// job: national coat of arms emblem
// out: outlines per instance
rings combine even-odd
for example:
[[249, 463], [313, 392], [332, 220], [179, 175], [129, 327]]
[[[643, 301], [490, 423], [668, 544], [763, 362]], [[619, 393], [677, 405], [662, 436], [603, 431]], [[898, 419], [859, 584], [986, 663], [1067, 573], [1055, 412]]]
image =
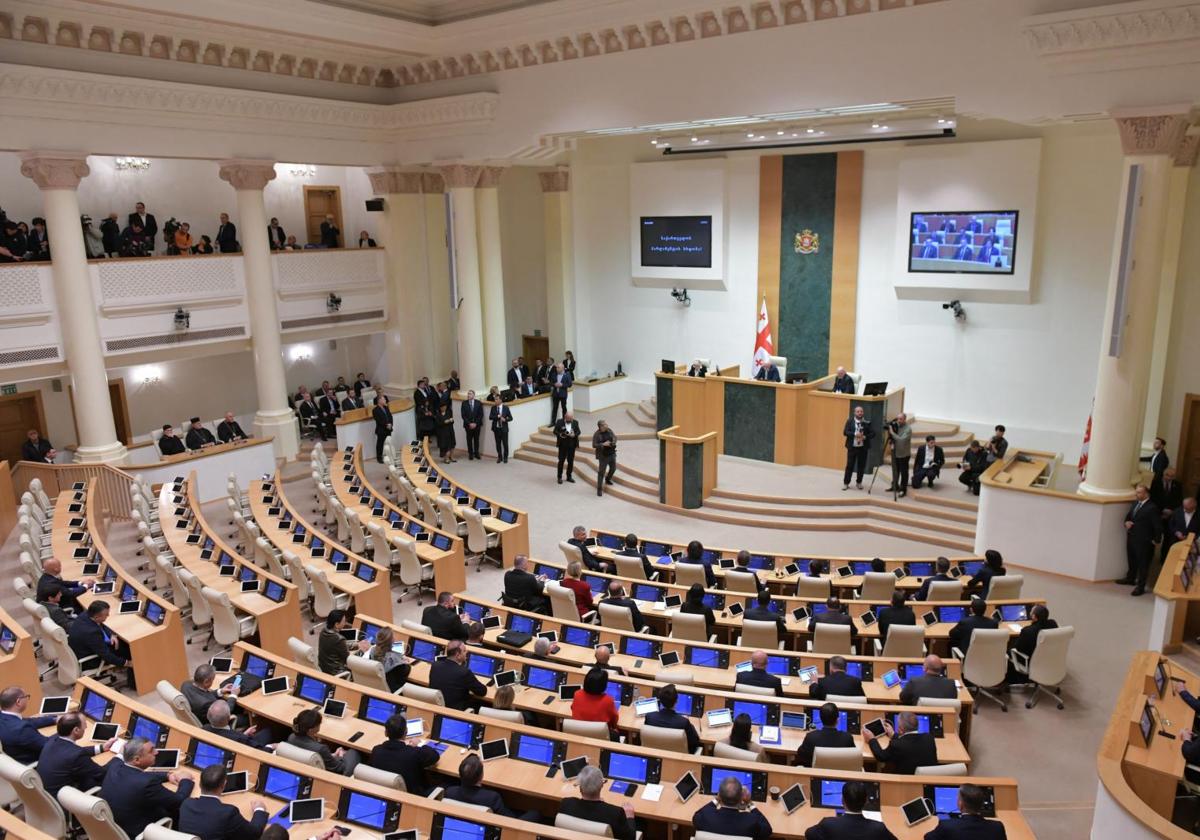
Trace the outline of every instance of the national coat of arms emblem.
[[809, 229], [805, 229], [800, 232], [795, 234], [794, 245], [794, 249], [796, 253], [807, 255], [819, 252], [819, 234], [815, 233]]

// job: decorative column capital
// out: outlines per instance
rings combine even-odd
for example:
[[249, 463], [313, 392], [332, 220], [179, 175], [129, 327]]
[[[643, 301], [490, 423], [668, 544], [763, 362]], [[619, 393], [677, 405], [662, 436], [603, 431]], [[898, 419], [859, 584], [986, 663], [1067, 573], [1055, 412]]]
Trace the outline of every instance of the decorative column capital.
[[549, 193], [568, 192], [570, 185], [570, 171], [567, 169], [557, 169], [549, 171], [539, 172], [539, 179], [541, 184], [541, 188], [544, 193]]
[[421, 192], [422, 180], [422, 173], [415, 171], [406, 171], [396, 167], [379, 167], [366, 171], [373, 191], [378, 194], [416, 194]]
[[263, 190], [267, 184], [276, 178], [275, 165], [274, 161], [262, 160], [231, 159], [218, 161], [220, 178], [228, 182], [237, 190]]
[[1174, 166], [1185, 168], [1195, 166], [1200, 155], [1200, 134], [1185, 135], [1175, 151], [1173, 157]]
[[1172, 155], [1184, 138], [1189, 122], [1186, 108], [1172, 113], [1157, 113], [1142, 111], [1113, 112], [1112, 116], [1117, 124], [1124, 155]]
[[482, 166], [479, 180], [476, 186], [481, 189], [486, 188], [497, 188], [501, 177], [506, 168], [502, 166]]
[[447, 188], [451, 189], [460, 188], [475, 188], [479, 182], [482, 167], [478, 165], [455, 164], [446, 166], [438, 167]]
[[33, 180], [40, 189], [76, 189], [82, 179], [90, 173], [86, 154], [55, 151], [27, 151], [21, 153], [21, 174]]
[[421, 185], [423, 194], [441, 194], [445, 192], [446, 186], [445, 180], [442, 174], [438, 172], [429, 171], [421, 172]]

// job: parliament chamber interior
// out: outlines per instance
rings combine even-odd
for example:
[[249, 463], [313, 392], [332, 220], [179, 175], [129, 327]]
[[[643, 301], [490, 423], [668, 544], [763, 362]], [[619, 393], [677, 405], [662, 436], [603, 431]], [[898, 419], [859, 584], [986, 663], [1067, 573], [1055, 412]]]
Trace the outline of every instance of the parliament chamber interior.
[[1200, 517], [1200, 336], [1189, 326], [1200, 301], [1200, 5], [1194, 0], [608, 0], [302, 0], [205, 3], [0, 0], [0, 833], [21, 840], [561, 840], [1070, 838], [1180, 840], [1200, 833]]

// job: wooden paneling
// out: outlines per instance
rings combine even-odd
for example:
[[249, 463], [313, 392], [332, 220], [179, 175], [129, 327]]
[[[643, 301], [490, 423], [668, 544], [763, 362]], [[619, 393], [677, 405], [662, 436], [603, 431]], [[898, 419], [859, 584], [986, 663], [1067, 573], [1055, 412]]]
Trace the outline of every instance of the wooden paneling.
[[22, 447], [26, 441], [28, 430], [36, 429], [42, 437], [46, 435], [46, 423], [40, 391], [30, 391], [11, 395], [0, 396], [0, 457], [13, 464], [21, 459]]
[[347, 233], [344, 228], [342, 214], [340, 188], [336, 186], [304, 186], [304, 199], [307, 239], [309, 244], [319, 244], [321, 240], [320, 226], [326, 215], [332, 215], [337, 228], [341, 231], [339, 246], [346, 247]]
[[10, 467], [8, 461], [0, 461], [0, 542], [5, 541], [17, 523], [17, 501], [18, 495], [15, 491], [12, 479]]
[[854, 371], [857, 283], [862, 202], [863, 164], [864, 156], [862, 151], [838, 152], [834, 230], [834, 246], [829, 331], [829, 348], [830, 372], [840, 365]]
[[783, 157], [777, 155], [760, 157], [759, 219], [758, 288], [755, 310], [756, 318], [762, 298], [766, 298], [774, 345], [778, 353], [778, 341], [780, 270], [780, 256], [782, 221]]

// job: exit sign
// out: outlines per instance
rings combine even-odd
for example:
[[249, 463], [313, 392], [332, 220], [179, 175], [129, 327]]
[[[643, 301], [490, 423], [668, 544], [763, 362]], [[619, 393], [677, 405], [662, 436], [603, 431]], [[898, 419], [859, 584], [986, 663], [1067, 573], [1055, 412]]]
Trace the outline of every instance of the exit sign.
[[16, 384], [6, 384], [4, 385], [0, 385], [0, 395], [15, 395], [17, 392], [17, 388]]

